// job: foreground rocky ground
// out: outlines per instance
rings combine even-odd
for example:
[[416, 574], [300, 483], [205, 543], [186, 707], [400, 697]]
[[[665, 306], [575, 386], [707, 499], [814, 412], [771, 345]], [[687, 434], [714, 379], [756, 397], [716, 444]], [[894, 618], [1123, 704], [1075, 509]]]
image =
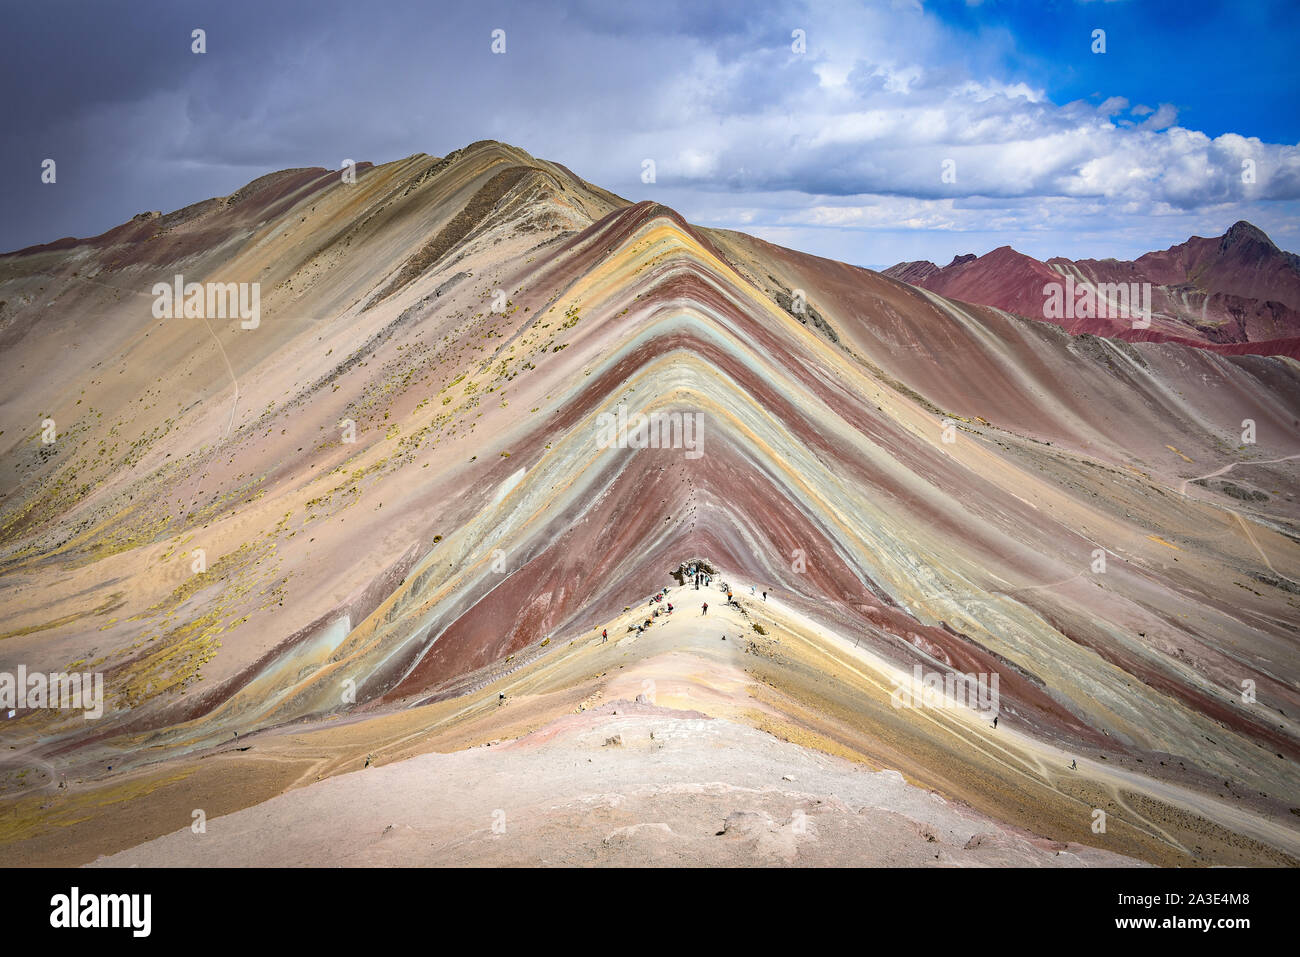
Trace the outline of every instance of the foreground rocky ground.
[[[667, 596], [678, 609], [640, 635], [628, 627], [642, 609], [611, 620], [606, 644], [597, 632], [540, 649], [518, 667], [447, 700], [256, 733], [192, 755], [24, 796], [3, 816], [2, 863], [96, 863], [104, 865], [282, 865], [451, 864], [1084, 865], [1294, 862], [1295, 832], [1245, 801], [1215, 801], [1186, 786], [1188, 776], [1150, 777], [1114, 755], [1073, 754], [1028, 736], [1005, 716], [997, 728], [966, 708], [894, 708], [889, 696], [907, 676], [850, 642], [826, 634], [774, 595], [726, 606], [720, 593], [675, 586]], [[1106, 813], [1105, 831], [1093, 831], [1097, 808]]]
[[873, 771], [725, 720], [622, 700], [555, 722], [518, 740], [447, 754], [428, 754], [322, 781], [209, 823], [205, 834], [183, 830], [95, 862], [104, 866], [575, 865], [1089, 866], [1133, 864], [1131, 859], [1080, 844], [1054, 842], [1017, 832], [905, 782], [896, 771]]

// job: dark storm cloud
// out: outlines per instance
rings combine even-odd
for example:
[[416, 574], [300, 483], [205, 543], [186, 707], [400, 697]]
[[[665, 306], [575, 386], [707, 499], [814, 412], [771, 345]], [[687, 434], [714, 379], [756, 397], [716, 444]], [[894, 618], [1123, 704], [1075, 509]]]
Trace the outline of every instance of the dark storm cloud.
[[[537, 4], [512, 12], [506, 4], [449, 7], [417, 2], [374, 4], [331, 2], [256, 3], [240, 0], [219, 4], [145, 3], [38, 3], [7, 10], [0, 67], [7, 97], [0, 139], [0, 173], [4, 180], [0, 248], [101, 231], [144, 209], [177, 207], [209, 195], [226, 193], [267, 170], [296, 165], [338, 164], [343, 158], [389, 160], [417, 151], [448, 150], [494, 131], [508, 139], [508, 113], [484, 107], [498, 98], [525, 106], [530, 93], [544, 100], [545, 87], [518, 83], [522, 73], [556, 55], [591, 60], [565, 44], [563, 33], [539, 47], [547, 11]], [[510, 56], [490, 58], [488, 34], [496, 25], [509, 29]], [[40, 183], [40, 163], [49, 156], [58, 163], [55, 186]], [[191, 30], [206, 30], [207, 54], [191, 53]]]

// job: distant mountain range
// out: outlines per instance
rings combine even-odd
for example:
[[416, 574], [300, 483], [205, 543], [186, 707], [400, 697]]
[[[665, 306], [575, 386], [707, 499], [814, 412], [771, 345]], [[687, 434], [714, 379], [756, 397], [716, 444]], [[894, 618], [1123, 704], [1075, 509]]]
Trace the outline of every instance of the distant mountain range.
[[[1042, 262], [1004, 245], [982, 256], [960, 255], [943, 268], [929, 261], [901, 262], [884, 271], [885, 275], [954, 299], [1000, 308], [1027, 317], [1054, 322], [1073, 334], [1089, 333], [1133, 341], [1177, 341], [1228, 353], [1300, 355], [1300, 256], [1279, 249], [1261, 229], [1241, 220], [1218, 238], [1195, 237], [1162, 251], [1149, 252], [1135, 260], [1071, 260], [1059, 257]], [[1127, 290], [1150, 306], [1150, 325], [1146, 325], [1112, 295], [1097, 296], [1095, 308], [1057, 310], [1048, 284], [1058, 284], [1067, 299], [1093, 291]]]

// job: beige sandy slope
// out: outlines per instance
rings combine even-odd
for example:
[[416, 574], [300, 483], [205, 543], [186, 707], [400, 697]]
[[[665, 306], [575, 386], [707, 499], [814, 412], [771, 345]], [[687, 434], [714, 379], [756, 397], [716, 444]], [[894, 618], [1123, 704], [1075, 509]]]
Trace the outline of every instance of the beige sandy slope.
[[1102, 850], [1031, 839], [905, 783], [896, 772], [872, 772], [733, 723], [623, 701], [549, 725], [527, 738], [449, 755], [431, 754], [332, 778], [229, 816], [208, 820], [204, 834], [184, 830], [98, 861], [103, 866], [625, 865], [1080, 866], [1132, 863]]
[[[235, 814], [208, 820], [202, 834], [188, 828], [98, 861], [103, 866], [596, 865], [1080, 866], [1134, 863], [1105, 849], [1036, 838], [905, 782], [897, 771], [880, 771], [785, 740], [736, 722], [756, 709], [778, 720], [780, 715], [745, 692], [753, 679], [732, 661], [750, 656], [743, 615], [717, 605], [717, 593], [703, 593], [716, 602], [708, 617], [682, 609], [647, 633], [566, 650], [487, 689], [485, 728], [504, 723], [512, 710], [529, 708], [527, 690], [561, 686], [594, 663], [622, 660], [576, 710], [512, 740], [496, 740], [465, 750], [411, 757], [318, 781]], [[690, 602], [701, 593], [678, 588], [669, 599]]]

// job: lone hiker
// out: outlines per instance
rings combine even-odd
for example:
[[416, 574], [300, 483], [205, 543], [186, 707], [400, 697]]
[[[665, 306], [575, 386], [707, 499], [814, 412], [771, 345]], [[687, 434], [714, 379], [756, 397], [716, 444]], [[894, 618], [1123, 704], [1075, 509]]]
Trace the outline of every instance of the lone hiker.
[[607, 629], [602, 629], [602, 643], [607, 642], [608, 638]]
[[1072, 761], [1070, 768], [1072, 770], [1077, 770], [1077, 763], [1073, 758]]
[[997, 727], [999, 716], [995, 715], [993, 719], [993, 728], [996, 729]]
[[707, 616], [708, 605], [706, 601], [702, 607], [702, 614]]
[[766, 601], [767, 599], [767, 592], [766, 590], [762, 592], [762, 594], [763, 600]]

